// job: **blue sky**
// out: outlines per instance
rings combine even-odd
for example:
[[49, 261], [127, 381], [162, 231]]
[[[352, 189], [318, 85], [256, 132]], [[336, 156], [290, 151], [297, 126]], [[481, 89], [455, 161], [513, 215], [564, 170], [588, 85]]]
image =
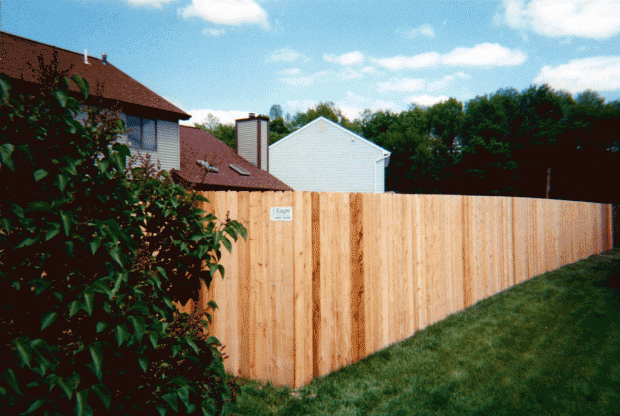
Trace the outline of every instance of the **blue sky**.
[[553, 88], [577, 94], [587, 89], [597, 91], [609, 101], [620, 99], [620, 0], [518, 0], [434, 1], [312, 0], [5, 0], [1, 2], [1, 30], [41, 42], [98, 57], [107, 52], [109, 62], [193, 116], [188, 122], [202, 122], [210, 112], [226, 123], [252, 112], [267, 114], [272, 104], [280, 104], [285, 112], [303, 111], [321, 101], [334, 101], [351, 120], [366, 108], [403, 111], [413, 102], [427, 106], [451, 96], [463, 101], [512, 86], [520, 91], [534, 84], [549, 83]]

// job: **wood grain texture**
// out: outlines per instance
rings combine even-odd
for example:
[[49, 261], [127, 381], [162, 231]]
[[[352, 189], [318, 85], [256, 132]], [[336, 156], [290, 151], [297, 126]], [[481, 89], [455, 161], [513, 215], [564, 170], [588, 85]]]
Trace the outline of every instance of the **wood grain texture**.
[[[234, 374], [295, 388], [411, 336], [416, 332], [481, 300], [545, 272], [611, 248], [611, 210], [610, 205], [512, 197], [490, 197], [447, 195], [409, 195], [290, 192], [208, 192], [204, 209], [224, 221], [228, 212], [248, 229], [248, 240], [234, 243], [232, 255], [223, 249], [221, 262], [227, 272], [224, 280], [217, 274], [210, 289], [202, 288], [196, 303], [202, 305], [212, 299], [219, 304], [211, 330], [227, 347], [226, 369]], [[270, 221], [270, 208], [287, 206], [293, 207], [293, 221]], [[194, 308], [194, 300], [178, 309], [189, 311]]]

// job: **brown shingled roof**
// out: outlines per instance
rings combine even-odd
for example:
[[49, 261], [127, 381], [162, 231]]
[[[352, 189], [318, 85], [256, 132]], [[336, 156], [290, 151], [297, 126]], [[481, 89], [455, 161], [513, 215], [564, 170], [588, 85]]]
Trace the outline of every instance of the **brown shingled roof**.
[[[27, 85], [39, 84], [39, 64], [38, 57], [42, 55], [47, 65], [52, 61], [54, 49], [58, 54], [59, 70], [69, 70], [69, 77], [76, 72], [89, 82], [91, 94], [97, 94], [104, 100], [103, 105], [110, 105], [118, 102], [124, 111], [128, 112], [154, 116], [171, 120], [188, 120], [191, 116], [169, 102], [109, 63], [103, 65], [102, 60], [88, 56], [89, 65], [84, 62], [84, 55], [24, 38], [4, 32], [0, 32], [0, 73], [4, 73], [16, 80], [21, 80]], [[79, 90], [75, 84], [71, 82], [70, 90], [77, 94]]]
[[[294, 191], [288, 186], [268, 172], [258, 168], [240, 156], [231, 148], [207, 132], [198, 128], [183, 126], [179, 126], [181, 165], [181, 170], [172, 170], [173, 177], [179, 182], [186, 186], [190, 183], [196, 184], [196, 190], [223, 190], [246, 191]], [[204, 174], [205, 170], [196, 163], [197, 160], [205, 160], [209, 163], [214, 155], [216, 157], [214, 163], [218, 168], [218, 173], [210, 172], [205, 175], [204, 184], [200, 184]], [[230, 167], [231, 163], [239, 166], [250, 172], [249, 176], [242, 176]]]

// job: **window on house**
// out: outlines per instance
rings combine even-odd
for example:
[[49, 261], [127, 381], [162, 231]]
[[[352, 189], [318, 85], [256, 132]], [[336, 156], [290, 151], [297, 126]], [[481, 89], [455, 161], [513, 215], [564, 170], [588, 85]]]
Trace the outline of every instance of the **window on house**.
[[156, 134], [157, 136], [156, 120], [150, 119], [127, 115], [128, 142], [130, 143], [130, 146], [148, 150], [156, 150], [157, 145]]

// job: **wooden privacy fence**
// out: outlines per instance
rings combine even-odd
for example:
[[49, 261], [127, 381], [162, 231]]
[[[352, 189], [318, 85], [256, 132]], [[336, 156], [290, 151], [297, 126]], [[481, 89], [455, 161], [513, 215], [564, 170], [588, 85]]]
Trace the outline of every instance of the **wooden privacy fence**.
[[[227, 370], [235, 374], [295, 388], [397, 342], [434, 323], [479, 301], [530, 278], [612, 248], [611, 207], [606, 204], [524, 198], [436, 195], [361, 194], [301, 192], [204, 192], [211, 203], [203, 207], [223, 221], [228, 213], [248, 229], [247, 242], [241, 238], [233, 246], [232, 254], [222, 247], [222, 260], [226, 273], [224, 280], [217, 274], [209, 292], [204, 286], [198, 302], [204, 305], [213, 298], [221, 308], [215, 312], [211, 333], [222, 341], [230, 358], [225, 361]], [[291, 207], [292, 221], [274, 221], [271, 216], [273, 207]], [[188, 312], [194, 307], [193, 300], [180, 309]]]

